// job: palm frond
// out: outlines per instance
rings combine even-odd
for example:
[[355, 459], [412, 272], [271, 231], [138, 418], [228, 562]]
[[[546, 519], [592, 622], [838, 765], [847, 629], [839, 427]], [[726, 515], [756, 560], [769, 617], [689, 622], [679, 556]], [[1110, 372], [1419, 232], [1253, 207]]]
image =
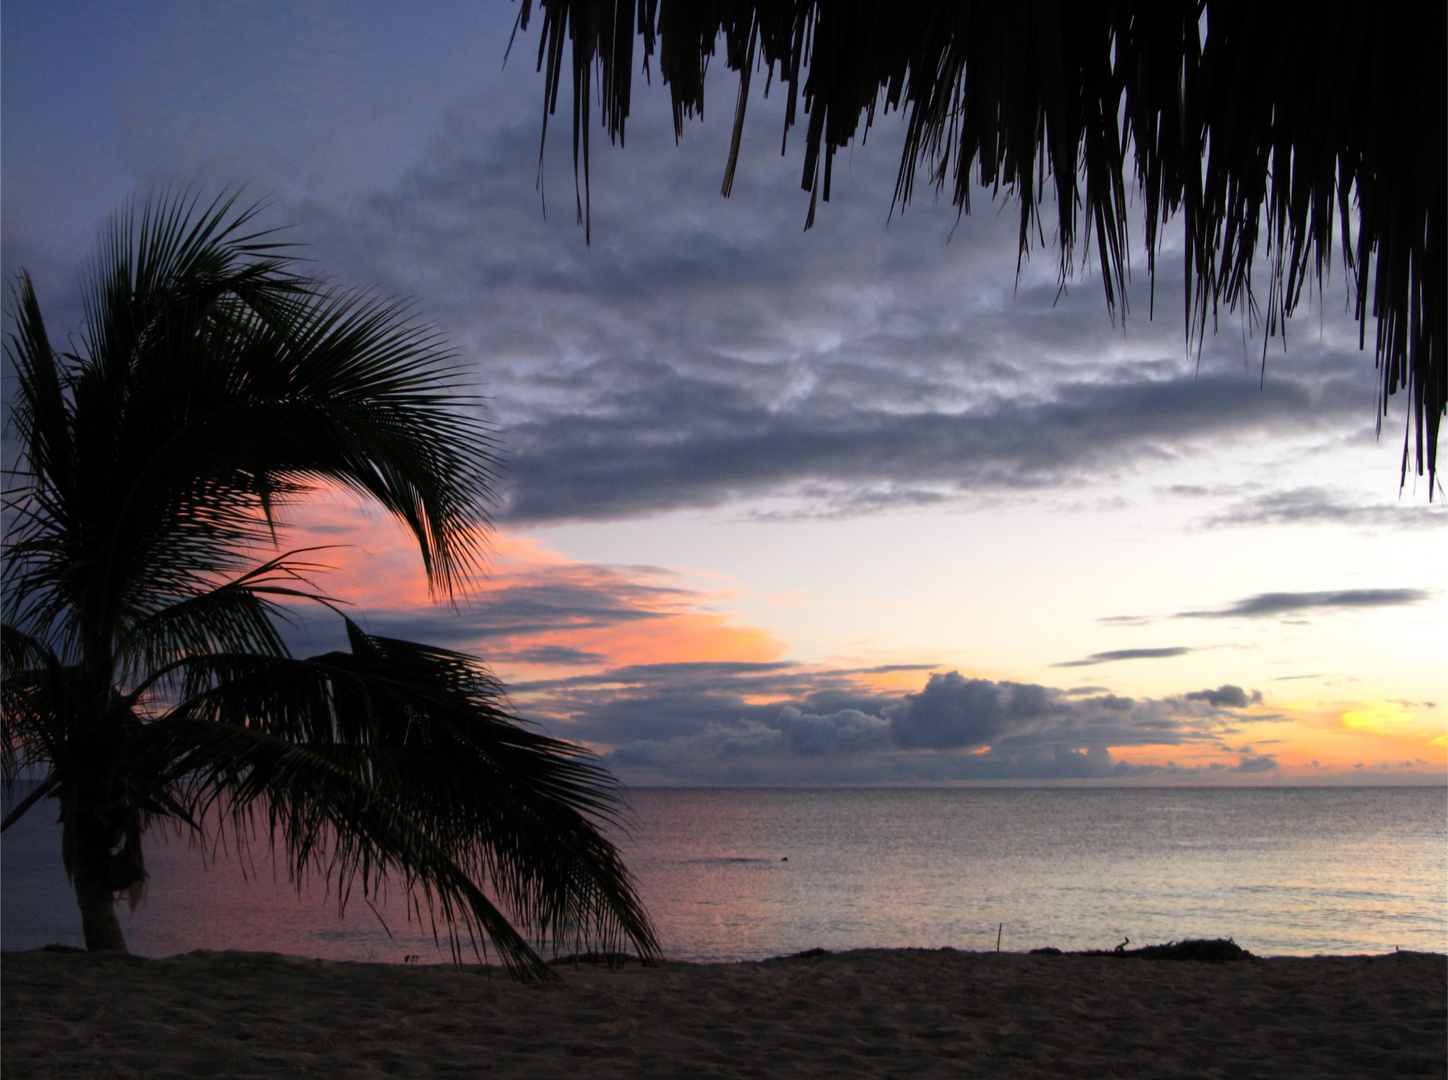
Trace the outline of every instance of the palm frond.
[[136, 621], [116, 643], [117, 684], [128, 687], [133, 701], [162, 689], [176, 689], [175, 678], [186, 665], [186, 657], [223, 653], [247, 653], [265, 656], [289, 656], [277, 624], [292, 621], [281, 602], [310, 601], [335, 609], [337, 603], [314, 589], [306, 575], [324, 567], [294, 558], [320, 549], [307, 547], [276, 556], [215, 587], [184, 598]]
[[[741, 75], [734, 138], [725, 171], [726, 195], [735, 170], [749, 78], [756, 65], [785, 85], [787, 134], [804, 102], [803, 187], [811, 193], [806, 227], [830, 193], [833, 154], [892, 108], [906, 113], [906, 139], [895, 188], [896, 205], [910, 201], [919, 174], [967, 213], [973, 185], [1006, 190], [1019, 205], [1021, 257], [1043, 233], [1041, 218], [1051, 204], [1063, 279], [1095, 245], [1108, 307], [1123, 311], [1129, 266], [1128, 197], [1134, 182], [1152, 278], [1165, 221], [1179, 214], [1184, 222], [1187, 334], [1199, 341], [1222, 307], [1262, 314], [1264, 339], [1283, 334], [1309, 283], [1321, 287], [1336, 256], [1351, 276], [1355, 317], [1365, 338], [1371, 318], [1380, 383], [1379, 422], [1399, 390], [1407, 394], [1404, 477], [1410, 458], [1435, 487], [1438, 433], [1448, 400], [1448, 101], [1443, 84], [1448, 24], [1443, 5], [1363, 4], [1329, 0], [1310, 6], [1224, 0], [1063, 0], [1034, 4], [789, 0], [537, 0], [542, 14], [537, 65], [544, 74], [544, 138], [565, 67], [572, 71], [575, 175], [582, 174], [579, 216], [588, 228], [589, 132], [594, 97], [609, 138], [623, 142], [630, 106], [635, 39], [642, 37], [644, 71], [654, 60], [671, 91], [676, 137], [686, 117], [702, 112], [706, 68], [722, 37], [726, 64]], [[1266, 255], [1265, 298], [1253, 280], [1254, 263]], [[534, 2], [522, 0], [515, 32], [529, 26]]]
[[286, 504], [323, 484], [342, 485], [378, 503], [413, 532], [434, 590], [451, 597], [481, 561], [493, 477], [491, 436], [442, 342], [398, 304], [302, 278], [273, 234], [255, 226], [257, 208], [170, 191], [131, 208], [115, 220], [93, 266], [80, 352], [60, 355], [51, 346], [29, 278], [12, 286], [15, 327], [5, 346], [18, 377], [10, 424], [20, 451], [5, 494], [3, 681], [0, 696], [0, 772], [6, 785], [46, 768], [48, 779], [5, 818], [5, 827], [48, 794], [59, 800], [63, 862], [74, 885], [88, 948], [125, 948], [113, 901], [123, 891], [135, 902], [146, 880], [143, 833], [164, 818], [202, 834], [216, 820], [235, 841], [263, 823], [299, 883], [316, 871], [336, 885], [339, 902], [399, 882], [413, 913], [447, 936], [454, 953], [491, 942], [516, 974], [541, 978], [552, 974], [510, 918], [540, 939], [658, 953], [652, 930], [615, 849], [599, 830], [619, 812], [613, 780], [580, 749], [521, 728], [487, 669], [464, 655], [367, 635], [348, 622], [351, 651], [299, 661], [290, 655], [280, 628], [297, 600], [339, 607], [309, 583], [308, 548], [256, 560], [276, 538]]
[[[0, 823], [0, 833], [6, 831], [32, 807], [42, 799], [50, 796], [60, 785], [60, 777], [53, 772], [34, 787], [32, 791], [13, 805]], [[13, 788], [7, 785], [7, 795], [12, 794]]]
[[[349, 621], [350, 651], [301, 660], [253, 655], [213, 655], [188, 659], [189, 697], [144, 730], [146, 772], [165, 770], [196, 817], [214, 807], [244, 836], [259, 817], [284, 848], [296, 881], [315, 870], [334, 882], [343, 903], [356, 883], [367, 895], [385, 878], [401, 879], [418, 911], [491, 940], [517, 974], [542, 976], [547, 970], [508, 921], [510, 915], [540, 940], [613, 950], [629, 944], [646, 958], [658, 954], [653, 932], [615, 847], [599, 832], [598, 823], [618, 820], [620, 806], [614, 781], [579, 748], [529, 731], [503, 706], [500, 687], [477, 661], [457, 653], [365, 634]], [[495, 909], [482, 890], [483, 883], [508, 913]]]
[[[55, 653], [41, 641], [9, 625], [0, 625], [0, 750], [0, 779], [8, 796], [12, 791], [17, 780], [43, 768], [48, 772], [55, 761], [63, 759], [67, 733], [65, 722], [73, 690], [73, 678]], [[24, 811], [22, 806], [6, 818], [8, 822]]]
[[22, 279], [12, 298], [17, 326], [6, 347], [19, 376], [13, 423], [22, 455], [6, 502], [15, 523], [7, 543], [6, 618], [32, 631], [56, 632], [75, 649], [81, 625], [110, 635], [245, 569], [255, 548], [272, 541], [276, 509], [319, 484], [344, 484], [380, 502], [416, 536], [431, 582], [447, 596], [462, 585], [481, 558], [492, 479], [492, 435], [460, 388], [460, 374], [431, 331], [410, 321], [406, 307], [366, 295], [334, 291], [291, 273], [272, 234], [250, 228], [256, 207], [237, 210], [229, 195], [202, 207], [193, 196], [151, 200], [116, 219], [93, 269], [83, 355], [60, 357], [50, 347], [29, 280]]

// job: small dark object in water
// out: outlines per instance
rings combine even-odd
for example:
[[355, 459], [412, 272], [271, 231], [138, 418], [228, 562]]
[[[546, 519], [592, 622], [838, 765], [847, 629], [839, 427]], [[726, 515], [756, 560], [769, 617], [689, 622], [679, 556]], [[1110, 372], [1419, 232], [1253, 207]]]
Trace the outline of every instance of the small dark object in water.
[[1047, 946], [1030, 950], [1030, 954], [1035, 955], [1044, 955], [1057, 956], [1064, 955], [1062, 949]]
[[51, 943], [42, 947], [40, 951], [55, 953], [82, 953], [86, 951], [84, 948], [67, 944]]
[[780, 861], [785, 862], [789, 861], [787, 857], [782, 857]]

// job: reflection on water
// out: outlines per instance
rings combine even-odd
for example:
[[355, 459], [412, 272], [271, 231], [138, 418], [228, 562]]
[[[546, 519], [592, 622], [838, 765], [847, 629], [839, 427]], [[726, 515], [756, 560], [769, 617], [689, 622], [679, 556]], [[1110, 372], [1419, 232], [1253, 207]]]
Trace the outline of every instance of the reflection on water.
[[[1189, 937], [1230, 937], [1257, 954], [1387, 952], [1395, 947], [1448, 951], [1448, 802], [1442, 789], [1356, 789], [870, 790], [848, 789], [642, 789], [630, 793], [638, 825], [622, 845], [670, 957], [700, 960], [758, 958], [816, 947], [918, 946], [992, 949], [999, 929], [1004, 949], [1111, 947], [1128, 935], [1136, 944]], [[302, 902], [260, 848], [247, 875], [230, 859], [206, 867], [202, 853], [175, 839], [147, 849], [152, 883], [139, 910], [121, 915], [133, 951], [159, 957], [202, 947], [261, 949], [340, 959], [400, 960], [408, 955], [437, 956], [430, 928], [409, 923], [400, 896], [351, 900], [344, 920], [319, 881]], [[8, 949], [79, 940], [78, 918], [58, 862], [58, 834], [43, 804], [3, 836], [3, 943]]]
[[633, 797], [643, 827], [627, 848], [670, 955], [694, 959], [761, 957], [816, 947], [901, 946], [992, 949], [999, 929], [1006, 949], [1111, 947], [1127, 936], [1140, 943], [1191, 937], [1233, 937], [1247, 948], [1264, 954], [1448, 949], [1448, 852], [1443, 789], [883, 790], [639, 791]]
[[[201, 948], [271, 951], [331, 959], [399, 962], [412, 953], [436, 961], [438, 953], [429, 928], [408, 923], [405, 901], [395, 888], [387, 897], [364, 897], [356, 886], [343, 918], [339, 917], [336, 895], [320, 879], [308, 883], [301, 900], [287, 880], [285, 863], [273, 864], [264, 842], [254, 845], [249, 857], [238, 858], [224, 851], [204, 851], [173, 835], [158, 831], [147, 834], [145, 853], [150, 878], [144, 898], [134, 912], [118, 901], [118, 912], [131, 952], [160, 958]], [[39, 803], [0, 840], [0, 924], [5, 949], [32, 948], [53, 942], [79, 945], [81, 941], [80, 920], [60, 862], [60, 828], [53, 824], [54, 802]]]

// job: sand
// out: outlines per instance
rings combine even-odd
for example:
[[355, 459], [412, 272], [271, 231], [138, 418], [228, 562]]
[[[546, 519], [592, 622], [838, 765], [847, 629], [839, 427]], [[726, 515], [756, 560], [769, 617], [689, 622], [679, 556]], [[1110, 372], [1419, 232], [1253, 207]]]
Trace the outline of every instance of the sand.
[[201, 952], [165, 960], [39, 952], [3, 955], [3, 1077], [184, 1078], [213, 1076], [704, 1077], [1310, 1077], [1445, 1076], [1446, 958], [1441, 955], [1404, 953], [1379, 957], [1279, 958], [1224, 964], [920, 950], [874, 950], [736, 964], [562, 969], [563, 984], [521, 986], [485, 969], [326, 962], [266, 954]]

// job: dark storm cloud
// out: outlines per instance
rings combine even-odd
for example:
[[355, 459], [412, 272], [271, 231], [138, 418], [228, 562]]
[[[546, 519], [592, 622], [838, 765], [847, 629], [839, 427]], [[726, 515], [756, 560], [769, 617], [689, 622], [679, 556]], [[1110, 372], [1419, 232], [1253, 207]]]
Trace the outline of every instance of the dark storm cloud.
[[[815, 717], [844, 713], [877, 714], [899, 698], [869, 689], [858, 676], [871, 673], [868, 669], [814, 671], [789, 662], [683, 662], [633, 665], [576, 677], [516, 684], [509, 689], [520, 700], [528, 701], [528, 715], [535, 715], [576, 739], [614, 744], [679, 736], [698, 736], [712, 728], [732, 731], [739, 725], [759, 725], [778, 732], [781, 711], [786, 705], [797, 708], [806, 728]], [[818, 732], [811, 741], [819, 745]]]
[[1231, 767], [1230, 771], [1235, 773], [1252, 774], [1270, 772], [1279, 769], [1279, 767], [1274, 755], [1261, 755], [1249, 754], [1243, 756], [1237, 765]]
[[1062, 694], [1040, 686], [964, 678], [953, 672], [947, 675], [933, 674], [922, 692], [906, 695], [903, 703], [890, 709], [891, 733], [896, 744], [905, 749], [950, 749], [988, 744], [1003, 733], [1024, 723], [1071, 711]]
[[855, 709], [841, 709], [827, 715], [805, 714], [798, 706], [788, 705], [780, 710], [775, 726], [784, 734], [792, 753], [808, 757], [853, 754], [890, 747], [892, 730], [891, 723], [876, 715], [870, 715]]
[[1097, 746], [1079, 750], [1060, 746], [1019, 750], [993, 750], [989, 754], [879, 752], [870, 754], [806, 757], [779, 753], [787, 739], [781, 732], [757, 726], [747, 731], [711, 732], [708, 739], [632, 744], [605, 755], [610, 767], [636, 784], [661, 783], [712, 785], [765, 785], [799, 783], [870, 785], [992, 782], [1103, 781], [1190, 783], [1236, 775], [1268, 772], [1278, 767], [1272, 756], [1242, 756], [1234, 766], [1215, 761], [1208, 765], [1139, 764], [1114, 758], [1108, 748]]
[[1432, 595], [1431, 591], [1409, 588], [1362, 589], [1316, 592], [1276, 592], [1259, 594], [1242, 599], [1223, 609], [1208, 611], [1190, 611], [1178, 613], [1176, 618], [1248, 618], [1269, 617], [1317, 609], [1340, 609], [1373, 608], [1410, 605], [1429, 599]]
[[1246, 691], [1237, 685], [1225, 684], [1214, 690], [1210, 689], [1186, 693], [1183, 698], [1190, 701], [1202, 701], [1220, 708], [1246, 708], [1249, 703], [1258, 703], [1261, 699], [1260, 692], [1254, 692], [1250, 699]]
[[[489, 109], [458, 110], [430, 155], [396, 185], [345, 213], [309, 204], [300, 209], [328, 264], [350, 280], [377, 281], [385, 291], [418, 295], [489, 386], [510, 465], [504, 516], [519, 523], [620, 518], [783, 495], [790, 505], [763, 515], [849, 516], [940, 505], [991, 493], [1040, 491], [1175, 458], [1193, 441], [1340, 430], [1344, 419], [1371, 412], [1372, 381], [1353, 339], [1329, 332], [1271, 371], [1264, 388], [1230, 345], [1209, 339], [1200, 363], [1183, 356], [1179, 318], [1161, 309], [1155, 323], [1133, 316], [1130, 340], [1110, 323], [1093, 280], [1059, 293], [1052, 259], [1039, 259], [1016, 280], [1016, 234], [1007, 215], [976, 214], [946, 243], [956, 220], [948, 208], [919, 203], [886, 225], [899, 131], [856, 150], [815, 230], [798, 232], [805, 208], [795, 168], [779, 163], [767, 104], [747, 138], [734, 198], [717, 198], [717, 173], [727, 153], [728, 129], [690, 129], [683, 152], [674, 148], [666, 106], [653, 94], [631, 120], [628, 152], [598, 151], [593, 170], [594, 245], [586, 248], [567, 211], [543, 221], [536, 189], [536, 119], [492, 121]], [[572, 167], [555, 143], [548, 174], [568, 187]], [[1176, 296], [1179, 272], [1164, 264], [1157, 300]]]
[[1120, 661], [1142, 659], [1166, 659], [1184, 655], [1193, 651], [1190, 647], [1173, 647], [1124, 649], [1097, 653], [1083, 659], [1067, 662], [1055, 663], [1053, 667], [1080, 667]]
[[991, 397], [961, 411], [888, 409], [818, 394], [782, 406], [746, 383], [680, 371], [661, 361], [607, 361], [579, 372], [590, 385], [578, 390], [587, 411], [542, 413], [509, 429], [512, 497], [506, 515], [521, 521], [621, 517], [776, 493], [817, 494], [813, 502], [843, 513], [928, 504], [973, 491], [1054, 487], [1098, 469], [1119, 467], [1124, 458], [1159, 456], [1179, 440], [1278, 424], [1284, 418], [1338, 411], [1305, 386], [1278, 382], [1265, 391], [1241, 377], [1225, 375], [1158, 381], [1062, 383], [1046, 401]]
[[[1014, 216], [984, 191], [975, 214], [958, 221], [952, 207], [923, 198], [892, 214], [890, 199], [905, 125], [882, 124], [842, 159], [814, 229], [800, 232], [810, 197], [799, 189], [800, 156], [778, 154], [784, 95], [751, 103], [732, 199], [717, 195], [731, 134], [729, 122], [690, 126], [676, 147], [667, 94], [642, 94], [634, 104], [626, 152], [597, 142], [592, 157], [592, 247], [574, 223], [568, 139], [551, 139], [542, 162], [547, 207], [537, 185], [540, 93], [538, 77], [516, 54], [509, 70], [480, 82], [455, 73], [431, 90], [426, 117], [399, 142], [369, 138], [355, 119], [374, 110], [375, 79], [339, 106], [331, 137], [289, 124], [281, 159], [202, 129], [170, 121], [185, 96], [154, 91], [128, 110], [130, 156], [149, 174], [192, 180], [254, 175], [258, 193], [279, 192], [267, 224], [292, 224], [308, 258], [339, 281], [373, 285], [387, 295], [414, 296], [490, 396], [510, 463], [506, 515], [519, 522], [619, 518], [779, 495], [791, 505], [757, 515], [838, 517], [932, 507], [988, 495], [1052, 490], [1186, 455], [1194, 443], [1341, 431], [1344, 420], [1371, 417], [1375, 378], [1348, 319], [1327, 315], [1315, 340], [1295, 341], [1289, 361], [1244, 371], [1236, 333], [1208, 337], [1199, 357], [1183, 349], [1180, 263], [1162, 259], [1151, 322], [1144, 278], [1129, 286], [1130, 336], [1113, 323], [1089, 272], [1061, 287], [1049, 244], [1020, 266]], [[6, 215], [6, 266], [17, 253], [44, 270], [27, 245], [55, 235], [55, 224], [26, 213]], [[1300, 505], [1245, 507], [1240, 524], [1338, 511], [1310, 497]], [[468, 33], [500, 48], [508, 26], [485, 20]], [[294, 74], [310, 87], [317, 72], [287, 51]], [[229, 36], [211, 24], [206, 50]], [[451, 97], [482, 85], [488, 89], [469, 102]], [[438, 101], [457, 102], [440, 120]]]
[[859, 672], [816, 669], [779, 663], [642, 665], [514, 688], [524, 710], [554, 733], [610, 748], [605, 758], [633, 782], [725, 783], [874, 782], [997, 779], [1105, 778], [1154, 775], [1153, 768], [1114, 760], [1111, 747], [1193, 745], [1250, 756], [1251, 748], [1228, 747], [1222, 740], [1248, 723], [1271, 722], [1275, 717], [1245, 716], [1233, 710], [1258, 697], [1231, 685], [1164, 699], [1138, 699], [1028, 684], [966, 678], [955, 672], [932, 674], [919, 692], [881, 695], [858, 680]]

